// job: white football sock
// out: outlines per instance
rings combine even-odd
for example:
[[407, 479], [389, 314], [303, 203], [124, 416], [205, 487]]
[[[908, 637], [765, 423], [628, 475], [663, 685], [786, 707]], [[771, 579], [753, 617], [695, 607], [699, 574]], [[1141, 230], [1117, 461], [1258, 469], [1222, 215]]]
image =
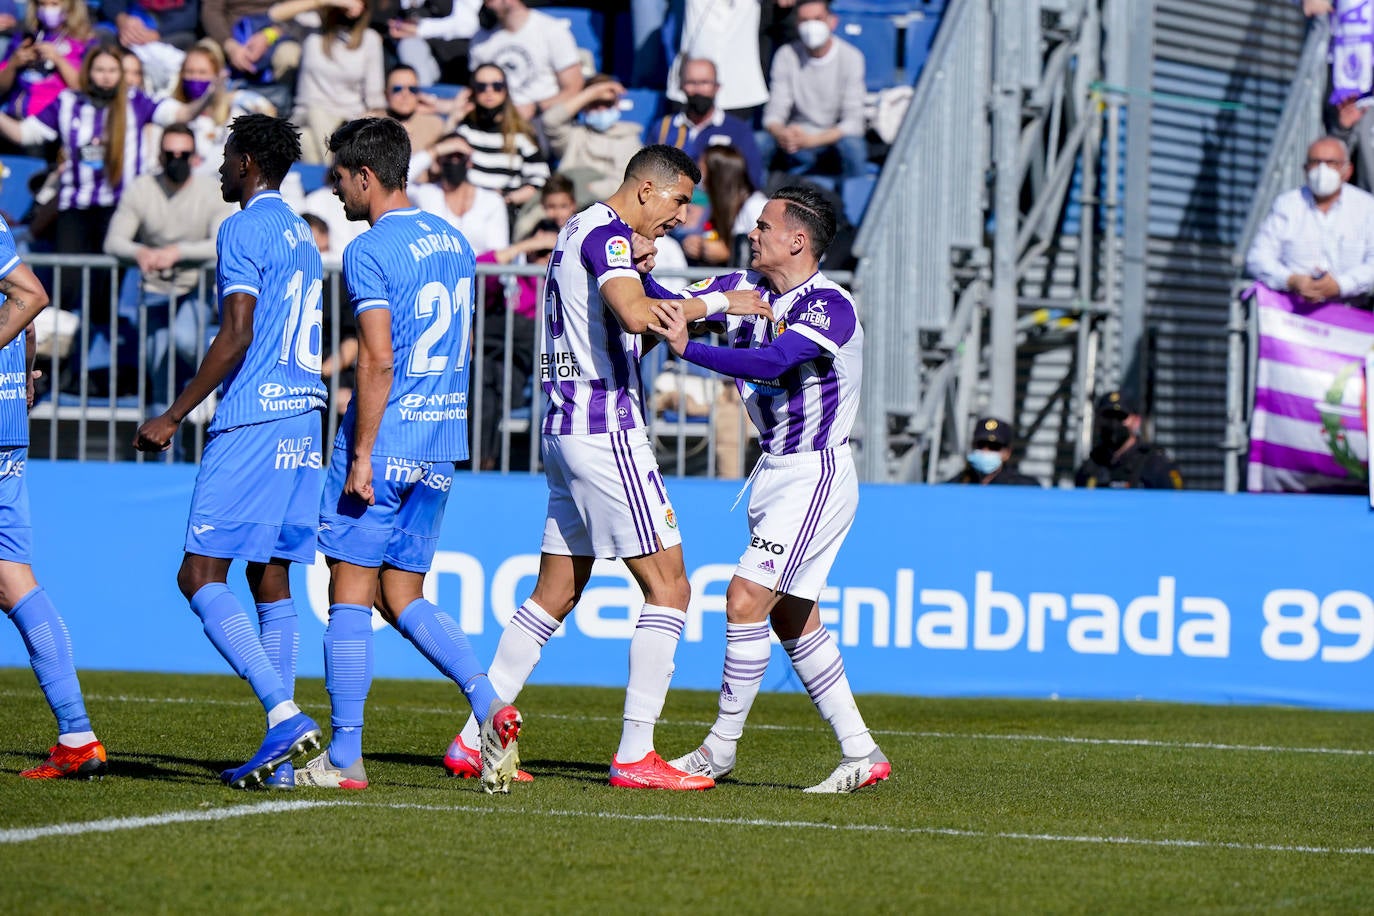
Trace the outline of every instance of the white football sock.
[[826, 628], [820, 627], [796, 640], [784, 640], [783, 645], [791, 659], [795, 670], [822, 716], [832, 727], [841, 745], [842, 756], [862, 758], [877, 748], [854, 701], [837, 644]]
[[717, 719], [704, 742], [716, 764], [724, 769], [733, 768], [737, 743], [742, 735], [746, 719], [761, 686], [771, 652], [768, 623], [726, 624], [727, 643]]
[[[511, 618], [499, 641], [497, 650], [487, 673], [491, 684], [499, 697], [507, 703], [514, 701], [541, 658], [543, 647], [562, 623], [553, 618], [532, 600], [526, 600]], [[470, 715], [461, 732], [461, 739], [470, 748], [478, 748], [480, 739], [480, 727], [474, 715]]]
[[631, 641], [629, 656], [629, 674], [624, 711], [624, 724], [621, 741], [615, 757], [622, 763], [635, 763], [654, 750], [654, 726], [662, 710], [674, 668], [673, 658], [686, 618], [685, 611], [645, 604], [640, 612]]

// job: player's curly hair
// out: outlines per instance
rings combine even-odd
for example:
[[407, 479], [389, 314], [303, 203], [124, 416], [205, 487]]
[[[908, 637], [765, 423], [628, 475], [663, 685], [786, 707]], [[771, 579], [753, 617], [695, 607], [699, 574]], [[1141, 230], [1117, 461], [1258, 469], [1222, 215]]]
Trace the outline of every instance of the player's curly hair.
[[784, 216], [805, 230], [810, 243], [811, 252], [818, 260], [822, 258], [833, 240], [837, 230], [837, 218], [833, 207], [827, 199], [816, 189], [802, 185], [790, 185], [778, 189], [771, 198], [785, 202]]
[[241, 115], [234, 119], [230, 126], [230, 140], [238, 153], [250, 156], [256, 164], [264, 182], [270, 186], [279, 186], [293, 164], [301, 158], [302, 152], [299, 130], [287, 120], [259, 113]]
[[411, 152], [410, 136], [399, 122], [387, 117], [367, 117], [351, 121], [341, 126], [330, 136], [328, 147], [335, 165], [355, 173], [365, 166], [374, 174], [384, 189], [390, 191], [405, 190]]
[[699, 167], [685, 152], [675, 147], [662, 144], [655, 144], [644, 147], [631, 157], [624, 174], [625, 179], [653, 179], [669, 183], [676, 182], [680, 176], [687, 175], [694, 185], [701, 181], [701, 173]]

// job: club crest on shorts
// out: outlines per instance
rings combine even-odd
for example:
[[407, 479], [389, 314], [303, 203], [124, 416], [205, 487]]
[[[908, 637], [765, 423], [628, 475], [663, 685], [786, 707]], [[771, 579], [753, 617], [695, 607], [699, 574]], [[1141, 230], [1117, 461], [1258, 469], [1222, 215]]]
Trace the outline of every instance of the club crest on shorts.
[[677, 526], [675, 514], [674, 510], [669, 506], [665, 511], [665, 522], [669, 528], [676, 529]]

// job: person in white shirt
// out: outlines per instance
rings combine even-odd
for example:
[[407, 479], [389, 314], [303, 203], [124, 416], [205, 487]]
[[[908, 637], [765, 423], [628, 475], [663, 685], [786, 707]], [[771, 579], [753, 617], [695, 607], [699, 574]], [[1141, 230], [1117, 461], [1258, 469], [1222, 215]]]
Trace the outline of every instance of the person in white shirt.
[[464, 235], [476, 255], [505, 248], [510, 244], [510, 225], [506, 205], [500, 193], [473, 185], [468, 179], [471, 148], [458, 134], [451, 134], [435, 144], [427, 182], [416, 183], [408, 189], [411, 200], [419, 209], [438, 215]]
[[468, 61], [474, 72], [482, 64], [492, 63], [501, 67], [505, 74], [511, 98], [524, 119], [532, 119], [552, 105], [566, 100], [583, 89], [584, 82], [578, 50], [567, 23], [536, 10], [529, 10], [521, 0], [485, 0], [484, 6], [498, 18], [497, 28], [480, 30], [473, 38]]
[[1374, 288], [1374, 196], [1348, 184], [1352, 171], [1348, 151], [1341, 140], [1327, 136], [1312, 143], [1306, 155], [1306, 186], [1281, 193], [1262, 224], [1246, 256], [1246, 269], [1255, 279], [1272, 289], [1293, 292], [1312, 302], [1343, 299], [1364, 305]]

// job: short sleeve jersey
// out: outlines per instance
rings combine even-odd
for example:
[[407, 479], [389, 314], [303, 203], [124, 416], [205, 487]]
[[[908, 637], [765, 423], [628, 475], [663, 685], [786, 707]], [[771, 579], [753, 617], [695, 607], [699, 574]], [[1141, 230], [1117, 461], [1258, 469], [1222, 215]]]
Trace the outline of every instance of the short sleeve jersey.
[[683, 295], [699, 295], [710, 290], [757, 289], [772, 306], [773, 316], [771, 322], [759, 316], [727, 317], [727, 344], [737, 349], [764, 346], [784, 334], [800, 334], [821, 348], [823, 355], [789, 370], [776, 379], [738, 379], [736, 383], [750, 417], [759, 432], [761, 447], [773, 456], [821, 450], [846, 444], [857, 415], [862, 375], [863, 331], [851, 296], [819, 271], [791, 291], [774, 297], [766, 288], [762, 276], [752, 271], [740, 271], [690, 286]]
[[[27, 406], [27, 366], [25, 354], [25, 333], [21, 332], [0, 351], [0, 447], [26, 447], [29, 443], [29, 432]], [[7, 224], [0, 217], [0, 278], [9, 275], [20, 263], [13, 236]]]
[[[390, 312], [394, 370], [390, 392], [372, 455], [423, 461], [462, 461], [468, 457], [467, 423], [472, 321], [474, 305], [475, 257], [467, 240], [440, 217], [414, 208], [388, 211], [344, 250], [343, 279], [356, 316], [378, 308]], [[356, 398], [349, 406], [336, 438], [336, 447], [350, 447], [356, 425]]]
[[253, 339], [242, 362], [222, 383], [220, 401], [208, 431], [212, 432], [294, 416], [324, 407], [326, 392], [321, 380], [322, 262], [308, 223], [293, 213], [277, 191], [263, 191], [253, 196], [246, 207], [223, 221], [217, 235], [217, 283], [221, 305], [230, 294], [245, 293], [256, 298], [253, 317]]
[[470, 66], [473, 72], [482, 64], [493, 63], [501, 67], [506, 76], [511, 100], [518, 105], [530, 104], [550, 99], [559, 93], [557, 73], [580, 62], [577, 45], [566, 22], [537, 10], [531, 10], [525, 23], [518, 31], [512, 32], [501, 27], [477, 32], [471, 41]]
[[542, 431], [547, 435], [600, 434], [644, 426], [640, 372], [641, 343], [639, 336], [625, 331], [599, 291], [605, 283], [618, 277], [640, 278], [632, 261], [630, 228], [605, 203], [598, 203], [571, 218], [561, 231], [548, 265], [540, 322], [542, 327], [539, 357], [539, 377], [548, 402]]

